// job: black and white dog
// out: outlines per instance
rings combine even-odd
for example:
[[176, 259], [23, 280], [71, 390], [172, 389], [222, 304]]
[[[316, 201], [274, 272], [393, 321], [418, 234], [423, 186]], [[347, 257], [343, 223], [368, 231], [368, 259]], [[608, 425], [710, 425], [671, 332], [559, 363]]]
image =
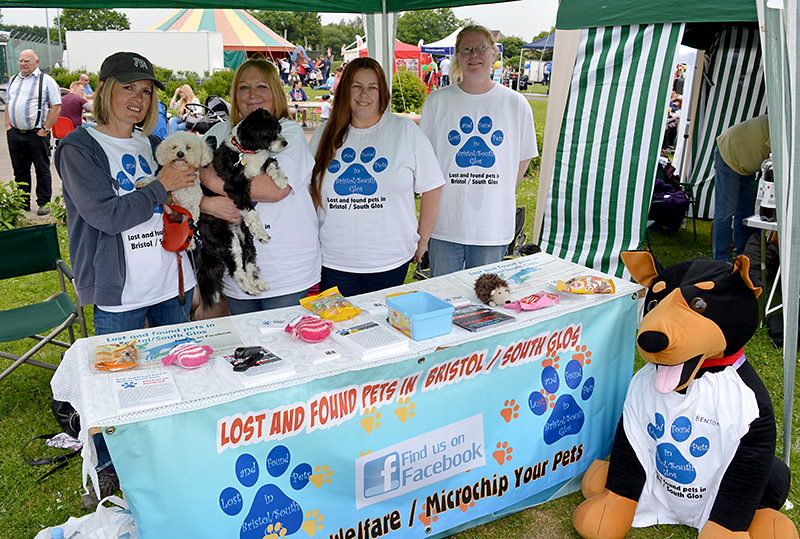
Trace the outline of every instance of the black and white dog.
[[252, 178], [263, 173], [268, 174], [279, 188], [285, 188], [289, 180], [278, 165], [277, 160], [269, 156], [269, 152], [279, 152], [287, 146], [287, 142], [281, 135], [280, 121], [262, 108], [252, 112], [233, 128], [229, 136], [215, 151], [213, 162], [216, 172], [224, 182], [224, 189], [244, 217], [235, 225], [202, 212], [198, 224], [198, 233], [202, 242], [202, 249], [196, 264], [197, 279], [202, 300], [205, 305], [212, 306], [218, 304], [223, 288], [222, 280], [226, 270], [245, 293], [255, 296], [268, 289], [269, 285], [261, 278], [256, 262], [256, 254], [253, 236], [266, 244], [270, 239], [253, 204], [250, 191]]

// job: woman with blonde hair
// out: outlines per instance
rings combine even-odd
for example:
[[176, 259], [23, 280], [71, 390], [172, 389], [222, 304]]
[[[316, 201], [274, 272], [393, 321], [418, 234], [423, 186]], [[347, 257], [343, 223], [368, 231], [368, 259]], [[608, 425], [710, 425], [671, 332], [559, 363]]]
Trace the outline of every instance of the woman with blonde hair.
[[[318, 236], [318, 223], [309, 192], [309, 184], [314, 163], [302, 128], [291, 118], [277, 67], [262, 58], [250, 58], [237, 69], [230, 91], [231, 110], [230, 120], [216, 124], [205, 134], [204, 139], [217, 148], [230, 136], [232, 128], [254, 110], [265, 109], [280, 120], [283, 136], [289, 145], [274, 156], [289, 180], [289, 184], [284, 190], [277, 187], [270, 176], [263, 174], [252, 178], [251, 194], [262, 221], [272, 239], [267, 243], [256, 242], [257, 262], [261, 275], [271, 287], [257, 296], [250, 296], [241, 289], [227, 273], [224, 278], [224, 293], [232, 315], [295, 305], [306, 295], [310, 287], [318, 283], [320, 274], [320, 254]], [[201, 183], [221, 196], [202, 198], [201, 211], [235, 223], [241, 218], [240, 212], [225, 194], [222, 182], [212, 164], [200, 171]]]
[[197, 111], [192, 109], [191, 104], [200, 104], [199, 100], [195, 95], [191, 87], [186, 83], [177, 88], [170, 102], [170, 108], [176, 110], [178, 115], [169, 119], [169, 133], [172, 134], [182, 130], [184, 131], [188, 130], [185, 125], [187, 118]]
[[436, 276], [501, 261], [514, 234], [516, 188], [522, 180], [531, 158], [538, 156], [532, 111], [524, 97], [510, 89], [494, 82], [491, 77], [498, 50], [490, 32], [482, 26], [472, 25], [464, 28], [457, 36], [456, 53], [450, 65], [451, 84], [430, 94], [423, 107], [420, 127], [432, 144], [442, 172], [448, 180], [442, 192], [441, 211], [431, 237], [429, 249], [432, 276]]
[[[412, 120], [389, 113], [390, 99], [388, 85], [382, 68], [374, 59], [364, 57], [354, 60], [345, 69], [338, 87], [329, 120], [317, 129], [309, 145], [316, 156], [310, 192], [319, 216], [322, 257], [321, 290], [336, 286], [346, 297], [403, 284], [410, 261], [419, 262], [427, 247], [428, 239], [438, 216], [440, 191], [444, 182], [430, 144]], [[416, 214], [415, 193], [421, 194], [419, 221]]]

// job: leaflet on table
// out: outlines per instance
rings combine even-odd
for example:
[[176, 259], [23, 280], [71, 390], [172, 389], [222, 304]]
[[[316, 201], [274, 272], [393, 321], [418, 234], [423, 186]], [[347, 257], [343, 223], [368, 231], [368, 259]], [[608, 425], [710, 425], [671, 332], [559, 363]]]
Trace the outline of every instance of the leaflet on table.
[[95, 357], [97, 346], [112, 343], [127, 343], [136, 339], [137, 361], [137, 368], [163, 367], [162, 360], [174, 346], [185, 343], [194, 343], [210, 346], [213, 350], [213, 355], [220, 355], [233, 352], [236, 348], [244, 344], [229, 318], [218, 318], [178, 325], [166, 326], [145, 329], [91, 337], [87, 343], [90, 363], [94, 372], [103, 372], [94, 368]]
[[181, 397], [176, 384], [170, 373], [166, 370], [160, 371], [149, 370], [145, 371], [135, 371], [124, 374], [115, 375], [112, 382], [112, 392], [115, 404], [119, 413], [124, 413], [157, 407], [180, 402]]
[[240, 387], [248, 388], [266, 384], [288, 378], [296, 372], [294, 365], [288, 360], [278, 356], [262, 346], [264, 357], [257, 361], [254, 365], [243, 371], [233, 371], [233, 364], [236, 360], [233, 353], [214, 356], [211, 360], [212, 369], [222, 378]]
[[484, 329], [515, 321], [516, 317], [483, 306], [475, 305], [470, 305], [456, 309], [453, 315], [453, 323], [472, 332], [478, 331]]
[[336, 330], [330, 334], [335, 342], [339, 343], [352, 353], [364, 361], [400, 354], [409, 351], [408, 338], [371, 321], [360, 324]]
[[[511, 293], [532, 288], [540, 288], [555, 278], [568, 274], [573, 275], [576, 271], [576, 265], [567, 261], [548, 255], [533, 255], [500, 262], [493, 267], [491, 272], [496, 274], [507, 282]], [[486, 273], [486, 269], [474, 268], [455, 273], [454, 275], [472, 288], [476, 280], [481, 274]]]

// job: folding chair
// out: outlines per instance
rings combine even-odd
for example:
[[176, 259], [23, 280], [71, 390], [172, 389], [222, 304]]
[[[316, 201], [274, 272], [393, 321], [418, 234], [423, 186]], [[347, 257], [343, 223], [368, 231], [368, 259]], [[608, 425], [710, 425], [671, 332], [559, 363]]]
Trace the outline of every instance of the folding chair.
[[[61, 258], [56, 225], [49, 224], [3, 231], [0, 233], [0, 280], [52, 271], [58, 271], [61, 290], [38, 303], [0, 311], [0, 344], [30, 338], [37, 339], [37, 343], [21, 356], [1, 351], [0, 356], [14, 362], [0, 374], [0, 381], [24, 363], [56, 371], [56, 365], [29, 359], [47, 343], [69, 348], [72, 344], [54, 339], [63, 330], [68, 329], [71, 343], [75, 340], [72, 324], [79, 321], [82, 337], [86, 337], [87, 333], [82, 308], [78, 308], [66, 292], [65, 277], [73, 282], [73, 272]], [[39, 334], [51, 330], [46, 336]], [[72, 283], [77, 298], [78, 294]]]

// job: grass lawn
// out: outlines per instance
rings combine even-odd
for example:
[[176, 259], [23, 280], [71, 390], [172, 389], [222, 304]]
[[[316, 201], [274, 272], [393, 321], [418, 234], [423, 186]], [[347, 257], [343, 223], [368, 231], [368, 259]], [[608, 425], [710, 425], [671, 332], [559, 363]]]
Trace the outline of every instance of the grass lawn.
[[[34, 436], [57, 431], [58, 426], [49, 409], [51, 371], [23, 365], [0, 383], [0, 452], [4, 457], [0, 462], [0, 537], [12, 539], [32, 538], [42, 527], [61, 524], [71, 516], [81, 516], [80, 504], [82, 493], [79, 458], [74, 459], [63, 469], [37, 483], [47, 467], [31, 467], [20, 459], [20, 451], [25, 442]], [[572, 512], [583, 499], [579, 492], [460, 533], [456, 537], [467, 539], [499, 539], [522, 538], [550, 539], [578, 537], [571, 524]], [[745, 349], [747, 356], [761, 376], [772, 396], [778, 423], [778, 454], [782, 452], [783, 380], [782, 352], [773, 347], [765, 329], [759, 329]], [[710, 223], [699, 221], [697, 241], [693, 241], [691, 228], [668, 234], [653, 230], [651, 241], [653, 252], [664, 265], [699, 256], [710, 256]], [[3, 281], [0, 297], [0, 309], [12, 308], [48, 295], [59, 288], [55, 273], [47, 278], [20, 278]], [[538, 190], [538, 166], [534, 164], [517, 191], [518, 204], [528, 208], [528, 241], [535, 241], [531, 235]], [[695, 529], [679, 526], [658, 526], [629, 532], [631, 539], [687, 539], [698, 537]], [[789, 500], [800, 503], [800, 456], [798, 452], [799, 428], [796, 420], [793, 424], [792, 468], [793, 484]], [[546, 101], [530, 101], [535, 119], [540, 151], [545, 121]], [[61, 349], [47, 347], [36, 358], [56, 364], [60, 360]], [[29, 449], [29, 456], [39, 458], [60, 453], [39, 443]], [[60, 226], [61, 251], [64, 257], [68, 257], [66, 230]], [[3, 344], [3, 350], [21, 354], [22, 346]], [[800, 524], [798, 509], [787, 512], [796, 525]], [[0, 358], [0, 369], [10, 362]], [[89, 323], [91, 333], [91, 313], [87, 311]], [[637, 357], [637, 368], [643, 361]]]

